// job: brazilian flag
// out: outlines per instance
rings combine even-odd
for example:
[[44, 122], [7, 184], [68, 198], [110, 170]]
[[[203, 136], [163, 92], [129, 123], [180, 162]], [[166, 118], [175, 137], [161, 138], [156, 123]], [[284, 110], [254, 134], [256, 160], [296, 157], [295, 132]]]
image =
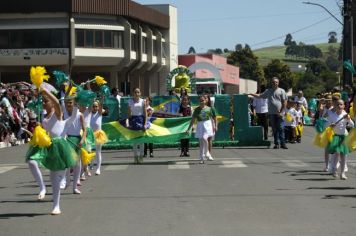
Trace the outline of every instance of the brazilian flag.
[[123, 122], [116, 121], [103, 124], [102, 128], [108, 137], [111, 143], [112, 142], [120, 144], [139, 143], [171, 143], [179, 141], [180, 139], [189, 138], [190, 134], [186, 133], [192, 118], [190, 117], [180, 117], [178, 118], [150, 118], [150, 128], [145, 130], [133, 130], [121, 124]]

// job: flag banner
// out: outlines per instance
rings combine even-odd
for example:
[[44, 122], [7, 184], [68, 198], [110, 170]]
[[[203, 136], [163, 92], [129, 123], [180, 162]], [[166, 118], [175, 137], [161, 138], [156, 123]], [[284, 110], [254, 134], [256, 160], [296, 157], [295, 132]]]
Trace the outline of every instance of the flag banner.
[[102, 125], [102, 128], [106, 133], [110, 143], [126, 144], [131, 143], [168, 143], [177, 142], [181, 139], [190, 137], [190, 133], [185, 133], [189, 126], [190, 120], [191, 122], [191, 117], [165, 118], [156, 118], [152, 117], [150, 120], [150, 128], [145, 130], [133, 130], [128, 127], [121, 122], [116, 121], [108, 123]]

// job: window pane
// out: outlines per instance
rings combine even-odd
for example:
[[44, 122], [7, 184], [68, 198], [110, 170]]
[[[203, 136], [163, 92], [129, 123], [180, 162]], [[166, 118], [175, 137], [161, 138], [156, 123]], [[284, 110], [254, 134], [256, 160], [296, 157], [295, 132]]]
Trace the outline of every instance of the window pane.
[[147, 37], [143, 37], [142, 40], [142, 52], [145, 54], [149, 53], [148, 52], [148, 41]]
[[108, 48], [112, 48], [113, 47], [112, 40], [112, 36], [111, 31], [106, 30], [105, 32], [104, 30], [104, 47]]
[[158, 50], [157, 40], [153, 40], [153, 55], [156, 56], [157, 56]]
[[136, 41], [137, 43], [136, 36], [135, 34], [131, 34], [131, 51], [136, 51], [137, 50]]
[[95, 47], [98, 48], [102, 48], [103, 46], [103, 31], [97, 30], [95, 32]]
[[117, 48], [115, 49], [119, 48], [119, 33], [118, 31], [114, 31], [112, 32], [113, 36], [113, 48]]
[[68, 30], [64, 29], [55, 29], [51, 31], [51, 41], [50, 43], [52, 48], [67, 48], [69, 47], [69, 43]]
[[94, 30], [86, 30], [85, 33], [85, 47], [93, 47], [94, 45]]
[[8, 49], [9, 47], [9, 31], [5, 30], [1, 30], [3, 31], [0, 31], [0, 48], [3, 49]]
[[10, 48], [15, 48], [13, 49], [21, 48], [22, 46], [22, 44], [24, 32], [17, 30], [10, 32]]
[[84, 30], [79, 29], [81, 30], [76, 30], [76, 46], [79, 47], [84, 47]]
[[122, 31], [117, 32], [119, 33], [118, 37], [119, 36], [118, 40], [119, 44], [118, 44], [120, 49], [123, 49], [124, 47], [124, 32]]
[[31, 45], [28, 46], [31, 48], [50, 48], [50, 33], [51, 33], [49, 29], [45, 29], [43, 30], [29, 30], [29, 36], [30, 34], [34, 41]]

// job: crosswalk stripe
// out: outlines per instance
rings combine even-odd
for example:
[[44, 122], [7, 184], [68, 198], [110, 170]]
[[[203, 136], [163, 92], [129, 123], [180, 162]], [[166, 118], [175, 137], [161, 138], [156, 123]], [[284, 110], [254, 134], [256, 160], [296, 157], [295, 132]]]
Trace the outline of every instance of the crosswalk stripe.
[[354, 167], [356, 167], [356, 163], [354, 162], [347, 162], [347, 165]]
[[1, 167], [0, 168], [0, 174], [4, 173], [11, 170], [16, 168], [18, 166], [3, 166]]
[[110, 165], [106, 167], [105, 170], [108, 171], [124, 170], [126, 170], [128, 167], [128, 165]]
[[169, 163], [168, 168], [169, 169], [189, 169], [190, 167], [189, 162], [173, 162], [173, 164]]
[[220, 168], [239, 168], [246, 167], [248, 166], [241, 161], [239, 160], [234, 160], [232, 161], [222, 161], [222, 165], [219, 165]]
[[304, 167], [309, 166], [309, 165], [299, 160], [281, 160], [281, 162], [282, 162], [288, 166], [291, 167]]

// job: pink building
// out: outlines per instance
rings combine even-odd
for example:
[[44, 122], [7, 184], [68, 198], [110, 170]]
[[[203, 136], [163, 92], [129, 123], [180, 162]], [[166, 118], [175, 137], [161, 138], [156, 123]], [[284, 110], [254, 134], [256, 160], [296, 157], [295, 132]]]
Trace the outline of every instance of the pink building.
[[[227, 59], [223, 56], [212, 54], [187, 54], [183, 55], [178, 55], [178, 64], [183, 66], [189, 67], [196, 63], [203, 64], [198, 62], [203, 62], [211, 64], [212, 66], [216, 68], [220, 75], [221, 81], [223, 85], [223, 93], [234, 94], [239, 92], [239, 67], [227, 64]], [[202, 69], [197, 69], [194, 73], [194, 77], [198, 78], [216, 78], [214, 71], [206, 68], [202, 67]]]

